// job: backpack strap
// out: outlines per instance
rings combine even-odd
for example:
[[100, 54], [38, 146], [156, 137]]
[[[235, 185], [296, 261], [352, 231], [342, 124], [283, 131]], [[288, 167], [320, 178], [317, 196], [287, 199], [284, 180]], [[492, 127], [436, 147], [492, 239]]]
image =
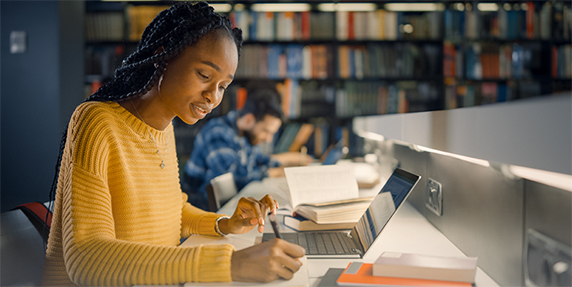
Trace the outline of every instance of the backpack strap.
[[43, 203], [37, 202], [31, 202], [29, 203], [23, 204], [15, 207], [11, 210], [21, 210], [28, 218], [32, 224], [33, 224], [46, 243], [48, 238], [52, 220], [52, 213]]

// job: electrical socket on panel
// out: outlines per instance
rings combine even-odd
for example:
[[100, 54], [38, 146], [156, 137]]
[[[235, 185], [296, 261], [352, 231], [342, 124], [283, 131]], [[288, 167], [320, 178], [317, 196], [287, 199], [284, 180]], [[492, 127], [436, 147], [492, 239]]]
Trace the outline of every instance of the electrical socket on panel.
[[525, 247], [526, 251], [524, 258], [525, 280], [525, 286], [533, 287], [542, 286], [569, 286], [572, 279], [572, 256], [571, 247], [555, 240], [533, 229], [528, 229], [527, 234]]
[[433, 179], [429, 178], [428, 177], [425, 195], [425, 206], [434, 213], [438, 216], [442, 216], [443, 200], [443, 192], [442, 185], [438, 182]]

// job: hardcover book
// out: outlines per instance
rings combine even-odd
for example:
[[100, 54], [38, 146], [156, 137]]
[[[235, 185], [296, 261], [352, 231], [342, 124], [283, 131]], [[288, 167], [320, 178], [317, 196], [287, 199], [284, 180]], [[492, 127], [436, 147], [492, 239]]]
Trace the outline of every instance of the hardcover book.
[[477, 257], [446, 257], [432, 256], [417, 254], [393, 252], [385, 252], [373, 263], [372, 270], [372, 276], [386, 276], [423, 279], [453, 281], [474, 283], [477, 267]]
[[454, 286], [463, 287], [461, 286], [471, 287], [472, 283], [463, 282], [447, 281], [434, 280], [392, 277], [374, 276], [372, 273], [372, 263], [352, 262], [337, 279], [337, 284], [340, 286], [416, 286], [426, 286], [441, 287]]

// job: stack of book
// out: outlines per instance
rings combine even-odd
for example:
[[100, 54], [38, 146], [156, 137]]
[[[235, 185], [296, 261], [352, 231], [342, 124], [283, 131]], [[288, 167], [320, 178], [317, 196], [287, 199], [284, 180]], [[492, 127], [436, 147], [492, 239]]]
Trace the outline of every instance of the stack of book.
[[285, 168], [285, 173], [288, 184], [288, 188], [284, 190], [294, 216], [284, 216], [284, 224], [289, 227], [298, 231], [350, 229], [358, 222], [361, 216], [369, 206], [373, 197], [359, 197], [358, 186], [355, 175], [354, 167], [350, 165], [322, 165], [318, 166], [293, 167]]
[[408, 253], [390, 252], [385, 252], [373, 263], [368, 263], [354, 262], [350, 263], [337, 280], [337, 284], [342, 286], [349, 285], [404, 286], [472, 286], [475, 281], [475, 277], [477, 268], [477, 257], [442, 257]]

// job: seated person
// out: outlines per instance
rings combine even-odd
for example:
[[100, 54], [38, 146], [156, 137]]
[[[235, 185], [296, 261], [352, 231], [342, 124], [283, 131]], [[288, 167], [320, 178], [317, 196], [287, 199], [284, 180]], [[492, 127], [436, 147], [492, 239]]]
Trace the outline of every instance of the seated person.
[[211, 179], [228, 172], [232, 171], [238, 191], [253, 180], [261, 180], [266, 177], [275, 177], [284, 176], [283, 167], [290, 166], [312, 161], [312, 157], [304, 156], [298, 152], [289, 152], [270, 156], [262, 152], [261, 143], [271, 143], [275, 134], [279, 129], [283, 121], [284, 116], [281, 107], [280, 95], [275, 88], [261, 87], [250, 89], [246, 102], [241, 110], [230, 112], [225, 116], [210, 120], [201, 130], [196, 137], [191, 155], [185, 167], [182, 183], [183, 190], [189, 194], [189, 202], [198, 208], [208, 209], [208, 202], [206, 188]]
[[259, 200], [252, 198], [241, 198], [232, 217], [200, 210], [187, 202], [187, 195], [181, 192], [172, 120], [177, 117], [188, 124], [194, 124], [221, 103], [225, 88], [231, 83], [237, 68], [242, 40], [240, 28], [232, 28], [230, 20], [219, 15], [206, 3], [179, 2], [158, 15], [145, 30], [136, 51], [125, 60], [112, 79], [77, 107], [62, 138], [50, 199], [56, 198], [44, 265], [43, 286], [100, 286], [175, 285], [191, 282], [233, 281], [268, 282], [281, 278], [290, 279], [300, 267], [299, 257], [304, 255], [303, 248], [279, 239], [238, 250], [228, 244], [180, 247], [180, 239], [196, 234], [220, 236], [245, 233], [257, 227], [259, 232], [263, 231], [267, 212], [276, 210], [276, 201], [268, 195]]

